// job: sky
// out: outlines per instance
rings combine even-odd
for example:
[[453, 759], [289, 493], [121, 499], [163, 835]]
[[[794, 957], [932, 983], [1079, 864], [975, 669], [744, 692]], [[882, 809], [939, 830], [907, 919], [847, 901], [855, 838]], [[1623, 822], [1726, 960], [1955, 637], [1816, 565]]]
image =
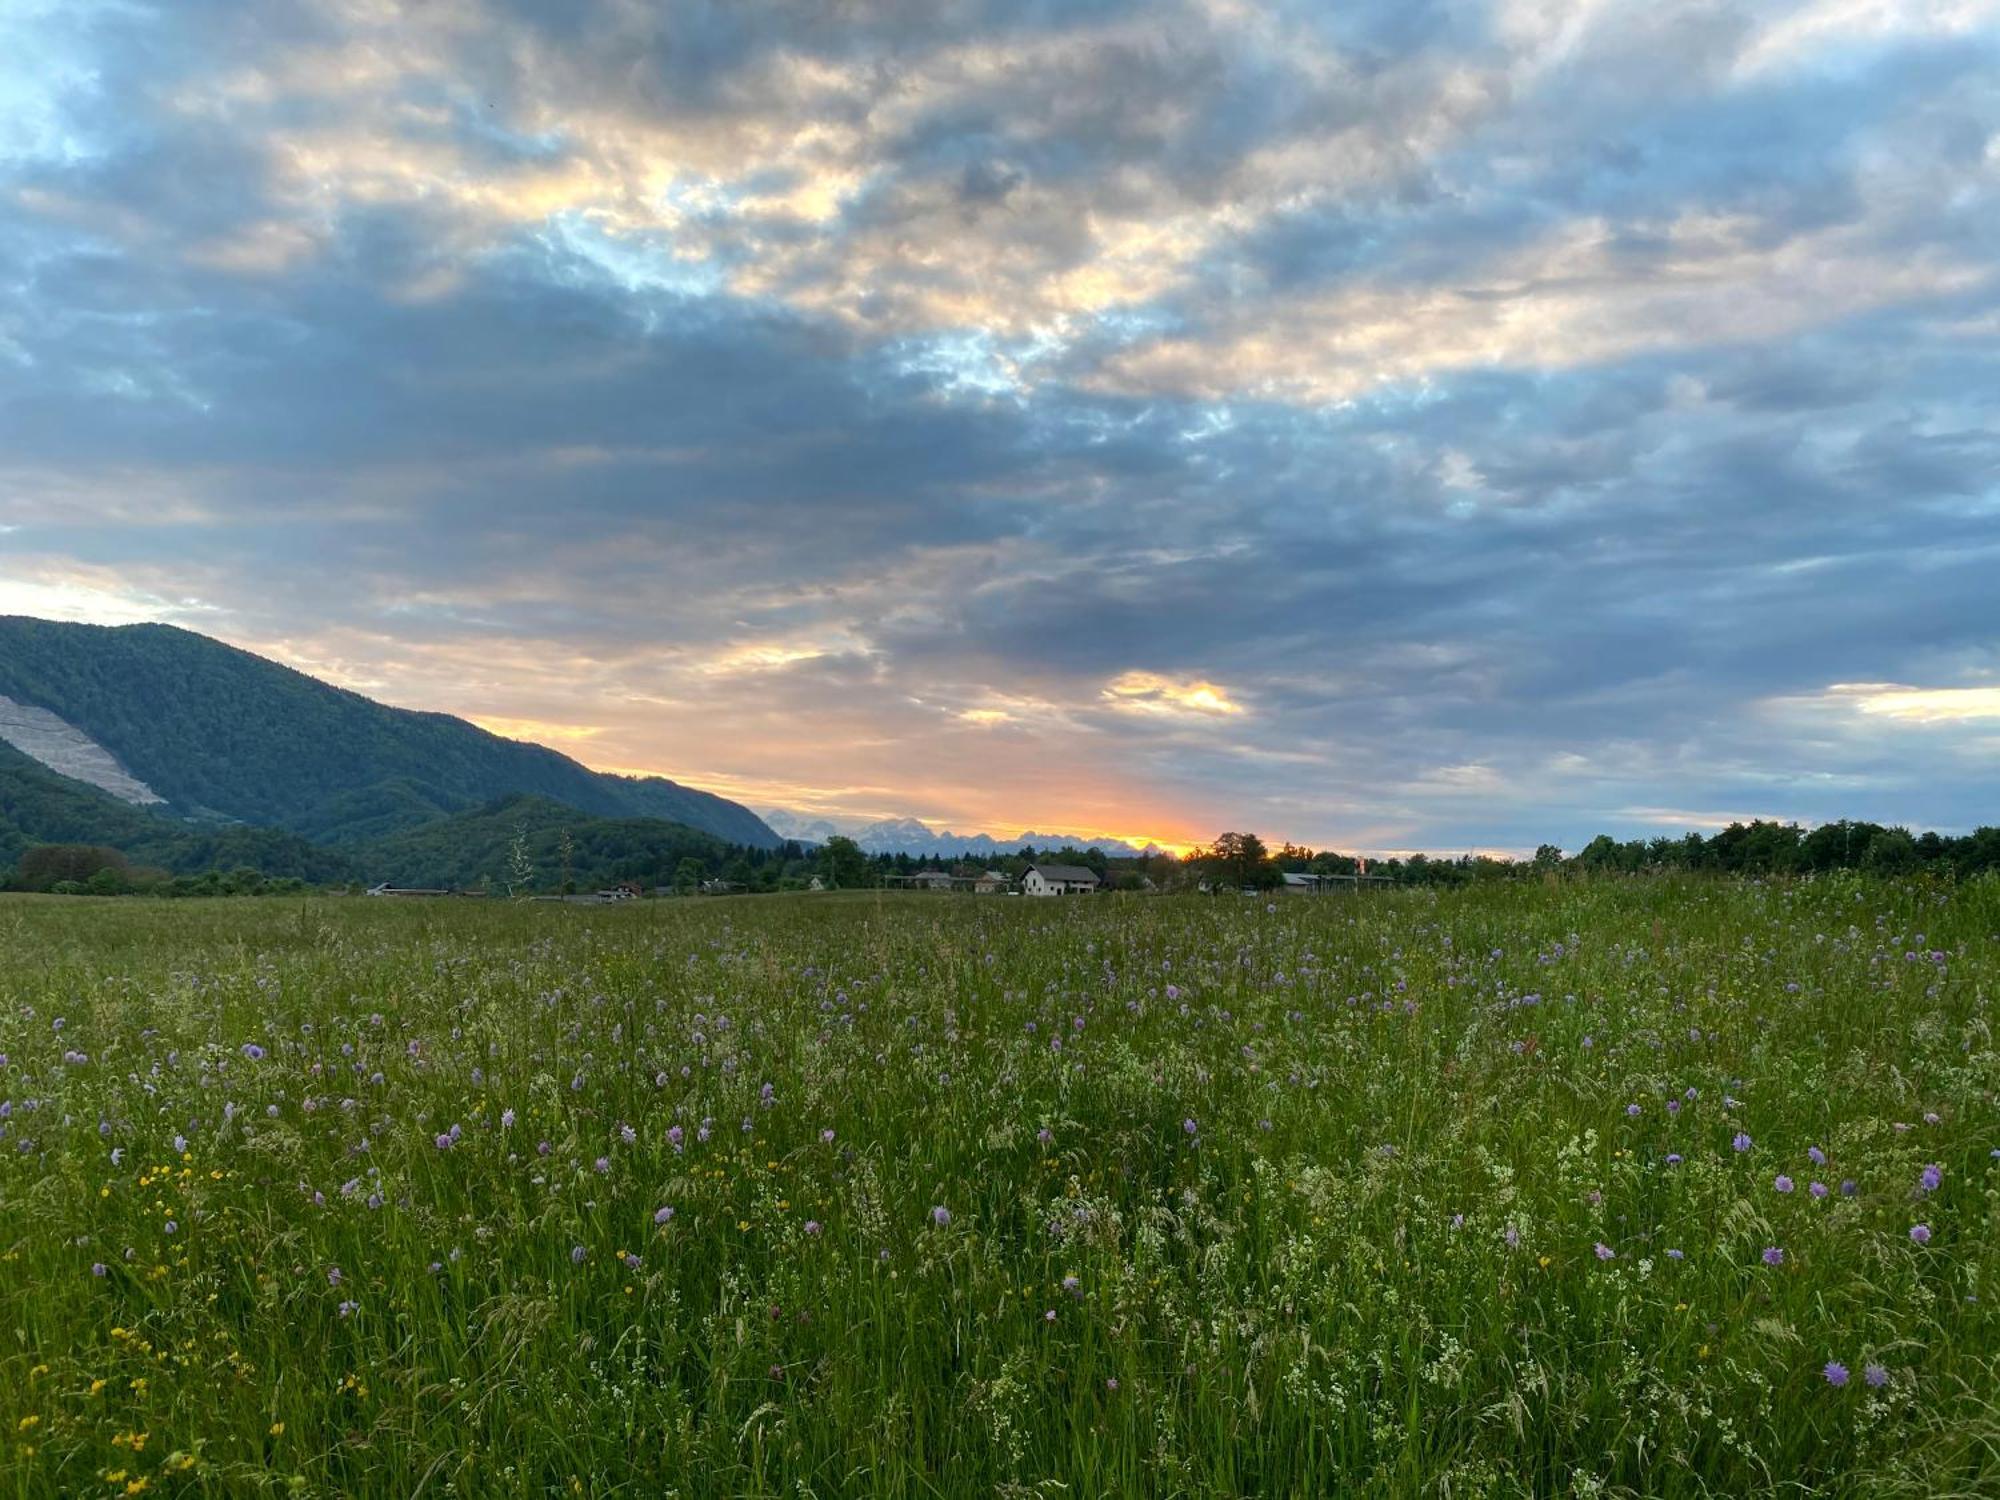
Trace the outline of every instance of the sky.
[[836, 816], [910, 815], [963, 831], [1044, 828], [1182, 844], [1235, 828], [1342, 850], [1509, 850], [1720, 827], [1736, 817], [1864, 818], [1951, 830], [2000, 819], [2000, 0], [1397, 0], [1375, 5], [1215, 0], [0, 0], [0, 613], [181, 623], [398, 704], [451, 711], [610, 769], [658, 772], [765, 807]]

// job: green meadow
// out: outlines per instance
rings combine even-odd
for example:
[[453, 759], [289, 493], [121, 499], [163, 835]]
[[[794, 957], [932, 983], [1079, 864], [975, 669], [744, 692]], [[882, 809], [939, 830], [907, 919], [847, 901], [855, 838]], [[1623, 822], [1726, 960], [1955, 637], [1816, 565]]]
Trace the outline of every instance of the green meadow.
[[1769, 884], [1657, 878], [1274, 898], [851, 895], [669, 900], [603, 908], [334, 898], [162, 902], [0, 898], [0, 1496], [651, 1496], [2000, 1495], [2000, 886], [1832, 878]]

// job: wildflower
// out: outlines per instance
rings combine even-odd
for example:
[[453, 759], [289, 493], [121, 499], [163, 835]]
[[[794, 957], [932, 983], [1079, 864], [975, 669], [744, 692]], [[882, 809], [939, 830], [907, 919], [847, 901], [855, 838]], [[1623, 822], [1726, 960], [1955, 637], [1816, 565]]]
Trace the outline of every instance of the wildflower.
[[1672, 1260], [1679, 1261], [1684, 1259], [1684, 1252], [1678, 1248], [1670, 1248], [1666, 1251], [1666, 1255]]
[[1052, 1308], [1045, 1310], [1044, 1321], [1048, 1323], [1054, 1323], [1057, 1319], [1057, 1315], [1054, 1309]]
[[1925, 1166], [1920, 1176], [1920, 1181], [1922, 1189], [1927, 1192], [1934, 1191], [1941, 1185], [1942, 1175], [1940, 1166], [1936, 1164], [1930, 1164]]
[[1196, 1122], [1193, 1118], [1184, 1119], [1183, 1126], [1184, 1132], [1191, 1137], [1197, 1134], [1198, 1127]]
[[637, 1136], [636, 1130], [628, 1124], [620, 1125], [619, 1133], [621, 1142], [626, 1145], [636, 1144]]
[[1878, 1363], [1870, 1362], [1864, 1366], [1863, 1375], [1864, 1381], [1872, 1388], [1881, 1388], [1887, 1384], [1890, 1378], [1887, 1368]]
[[1738, 1131], [1734, 1136], [1732, 1142], [1733, 1149], [1740, 1154], [1749, 1151], [1754, 1144], [1752, 1138], [1746, 1133]]
[[1107, 1390], [1115, 1392], [1119, 1387], [1119, 1382], [1116, 1376], [1106, 1378], [1105, 1385]]
[[1844, 1387], [1848, 1383], [1850, 1372], [1846, 1366], [1837, 1361], [1828, 1361], [1823, 1368], [1823, 1374], [1828, 1384], [1836, 1388]]
[[675, 1215], [675, 1209], [671, 1206], [662, 1206], [654, 1213], [653, 1222], [657, 1225], [666, 1225]]
[[1808, 1147], [1808, 1157], [1815, 1166], [1825, 1166], [1827, 1159], [1826, 1154], [1818, 1145]]
[[1808, 1192], [1814, 1199], [1822, 1199], [1829, 1195], [1828, 1185], [1816, 1180], [1809, 1184]]
[[579, 1244], [572, 1247], [570, 1255], [573, 1264], [582, 1264], [586, 1258], [587, 1254], [586, 1248]]
[[262, 1060], [266, 1055], [265, 1049], [255, 1043], [244, 1043], [240, 1051], [244, 1057], [252, 1061]]
[[935, 1205], [931, 1211], [931, 1218], [934, 1224], [940, 1228], [947, 1227], [951, 1221], [951, 1215], [947, 1208], [942, 1205]]
[[1608, 1261], [1615, 1258], [1615, 1251], [1610, 1247], [1602, 1242], [1597, 1242], [1595, 1246], [1595, 1254], [1600, 1261]]
[[500, 1119], [500, 1123], [503, 1129], [511, 1129], [515, 1123], [517, 1117], [515, 1110], [511, 1107], [503, 1109]]
[[1781, 1173], [1774, 1179], [1774, 1187], [1777, 1192], [1784, 1194], [1790, 1194], [1794, 1189], [1794, 1182], [1789, 1176]]
[[91, 1273], [94, 1277], [103, 1278], [108, 1275], [108, 1268], [103, 1262], [94, 1262], [91, 1267]]
[[1785, 1259], [1785, 1253], [1782, 1248], [1773, 1246], [1765, 1248], [1762, 1253], [1761, 1259], [1766, 1266], [1775, 1267], [1782, 1265]]
[[1634, 1102], [1627, 1105], [1626, 1112], [1629, 1117], [1637, 1117], [1643, 1112], [1640, 1103]]
[[1927, 1245], [1931, 1239], [1931, 1231], [1928, 1225], [1920, 1223], [1912, 1227], [1909, 1232], [1909, 1238], [1917, 1245]]
[[338, 1304], [337, 1312], [339, 1317], [345, 1319], [350, 1317], [359, 1310], [359, 1302], [351, 1300], [344, 1300]]
[[343, 1273], [338, 1265], [329, 1266], [326, 1275], [329, 1286], [339, 1286], [343, 1279]]
[[810, 1219], [804, 1223], [804, 1230], [808, 1235], [817, 1236], [822, 1232], [822, 1227], [819, 1221]]
[[439, 1133], [435, 1138], [435, 1148], [440, 1151], [449, 1151], [454, 1146], [453, 1138], [447, 1133]]
[[674, 1125], [667, 1131], [667, 1140], [674, 1150], [678, 1152], [684, 1150], [684, 1132], [682, 1126]]
[[1676, 1166], [1682, 1163], [1684, 1157], [1679, 1153], [1669, 1153], [1665, 1159], [1667, 1164], [1671, 1166]]

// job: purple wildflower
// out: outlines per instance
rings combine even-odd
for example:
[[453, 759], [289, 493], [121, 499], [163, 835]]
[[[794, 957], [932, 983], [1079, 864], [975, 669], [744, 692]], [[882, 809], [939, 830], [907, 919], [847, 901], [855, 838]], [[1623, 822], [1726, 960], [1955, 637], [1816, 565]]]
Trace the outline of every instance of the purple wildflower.
[[822, 1226], [818, 1220], [808, 1219], [804, 1225], [804, 1230], [808, 1235], [817, 1236], [822, 1232]]
[[1872, 1388], [1881, 1388], [1887, 1384], [1890, 1378], [1887, 1368], [1877, 1362], [1870, 1362], [1864, 1366], [1863, 1375], [1864, 1381]]
[[1764, 1249], [1761, 1258], [1764, 1264], [1771, 1267], [1781, 1266], [1785, 1260], [1785, 1253], [1782, 1248], [1773, 1246]]
[[1814, 1199], [1822, 1199], [1828, 1196], [1829, 1190], [1825, 1183], [1815, 1180], [1809, 1184], [1808, 1192]]
[[439, 1133], [435, 1138], [435, 1148], [440, 1151], [447, 1151], [453, 1148], [453, 1138], [447, 1133]]
[[1924, 1167], [1920, 1177], [1921, 1188], [1926, 1192], [1935, 1191], [1941, 1185], [1942, 1177], [1941, 1167], [1936, 1164], [1929, 1164]]
[[1746, 1133], [1738, 1131], [1733, 1138], [1732, 1143], [1733, 1149], [1739, 1153], [1748, 1152], [1754, 1144], [1751, 1137]]
[[1595, 1254], [1600, 1261], [1608, 1261], [1614, 1258], [1616, 1253], [1612, 1248], [1602, 1242], [1596, 1242], [1595, 1247]]
[[573, 1247], [570, 1253], [571, 1263], [580, 1265], [585, 1261], [587, 1254], [586, 1248], [580, 1244]]
[[675, 1215], [675, 1209], [671, 1206], [662, 1206], [654, 1213], [653, 1222], [657, 1225], [664, 1225], [671, 1221]]
[[1823, 1374], [1828, 1384], [1836, 1388], [1844, 1387], [1848, 1382], [1850, 1374], [1848, 1367], [1837, 1361], [1828, 1361], [1823, 1368]]
[[1827, 1159], [1826, 1154], [1818, 1145], [1808, 1147], [1808, 1156], [1815, 1166], [1825, 1166]]
[[947, 1227], [951, 1221], [951, 1215], [948, 1209], [942, 1205], [937, 1205], [932, 1208], [930, 1216], [934, 1224], [940, 1228]]
[[1909, 1237], [1914, 1244], [1921, 1245], [1926, 1245], [1930, 1242], [1932, 1235], [1928, 1225], [1920, 1223], [1912, 1227], [1909, 1232]]
[[1794, 1189], [1794, 1182], [1788, 1175], [1780, 1173], [1774, 1180], [1774, 1187], [1777, 1192], [1784, 1194], [1790, 1194]]
[[247, 1059], [253, 1061], [262, 1060], [266, 1055], [265, 1049], [255, 1043], [244, 1043], [241, 1049], [242, 1055]]

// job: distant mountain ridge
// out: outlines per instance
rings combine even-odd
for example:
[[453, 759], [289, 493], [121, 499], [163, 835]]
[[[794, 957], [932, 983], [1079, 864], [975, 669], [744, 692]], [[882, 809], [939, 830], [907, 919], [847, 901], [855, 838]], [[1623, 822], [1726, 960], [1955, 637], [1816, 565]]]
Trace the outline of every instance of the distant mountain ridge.
[[1039, 850], [1064, 847], [1097, 848], [1110, 857], [1135, 858], [1145, 854], [1162, 852], [1155, 846], [1136, 847], [1118, 839], [1029, 831], [1008, 839], [982, 833], [960, 834], [947, 830], [934, 830], [915, 818], [894, 818], [865, 822], [814, 817], [781, 809], [767, 809], [762, 815], [766, 823], [785, 837], [820, 844], [839, 833], [853, 839], [865, 853], [878, 854], [907, 854], [919, 857], [988, 857], [1012, 854], [1029, 844]]
[[11, 701], [0, 731], [15, 772], [39, 751], [69, 785], [101, 788], [92, 806], [107, 820], [140, 810], [128, 804], [150, 794], [177, 824], [249, 824], [287, 832], [321, 845], [357, 845], [467, 812], [516, 793], [538, 797], [597, 818], [665, 820], [734, 844], [769, 850], [782, 842], [770, 827], [741, 804], [659, 777], [629, 777], [597, 772], [547, 747], [501, 738], [451, 715], [394, 708], [196, 633], [165, 625], [93, 626], [0, 616], [0, 695]]

